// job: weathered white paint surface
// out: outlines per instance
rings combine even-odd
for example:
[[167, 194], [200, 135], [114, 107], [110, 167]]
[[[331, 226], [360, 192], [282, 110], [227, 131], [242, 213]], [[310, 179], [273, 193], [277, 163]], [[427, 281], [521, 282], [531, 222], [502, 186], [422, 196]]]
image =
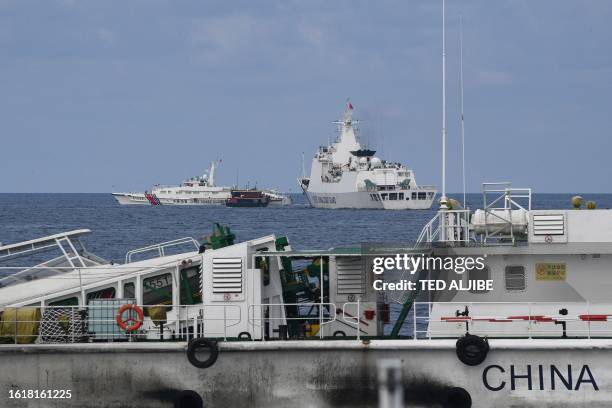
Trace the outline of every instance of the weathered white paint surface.
[[[398, 358], [402, 363], [404, 384], [408, 406], [442, 406], [445, 393], [450, 387], [462, 387], [470, 393], [475, 407], [606, 407], [612, 400], [612, 340], [555, 340], [536, 339], [532, 340], [490, 340], [491, 350], [485, 362], [476, 367], [466, 366], [457, 359], [453, 340], [374, 340], [366, 344], [352, 340], [339, 341], [239, 342], [221, 344], [218, 362], [208, 369], [196, 369], [185, 359], [185, 343], [122, 343], [66, 345], [0, 346], [0, 393], [5, 407], [172, 407], [174, 394], [183, 390], [195, 390], [202, 396], [206, 407], [375, 407], [377, 403], [376, 361], [381, 358]], [[10, 389], [72, 389], [72, 400], [7, 400], [6, 396]], [[568, 365], [571, 365], [571, 391], [555, 373], [555, 390], [551, 389], [551, 364], [569, 381]], [[497, 391], [488, 390], [483, 381], [483, 372], [488, 369], [485, 376], [490, 388], [501, 388]], [[531, 391], [526, 377], [531, 366]], [[512, 390], [512, 369], [515, 373], [515, 386]]]

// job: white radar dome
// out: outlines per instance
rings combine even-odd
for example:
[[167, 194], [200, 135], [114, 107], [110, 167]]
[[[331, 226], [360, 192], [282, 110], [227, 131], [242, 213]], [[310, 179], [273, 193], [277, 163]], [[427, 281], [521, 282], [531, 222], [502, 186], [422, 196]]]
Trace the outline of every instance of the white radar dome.
[[372, 157], [370, 161], [371, 167], [374, 168], [378, 168], [382, 167], [382, 160], [377, 157]]

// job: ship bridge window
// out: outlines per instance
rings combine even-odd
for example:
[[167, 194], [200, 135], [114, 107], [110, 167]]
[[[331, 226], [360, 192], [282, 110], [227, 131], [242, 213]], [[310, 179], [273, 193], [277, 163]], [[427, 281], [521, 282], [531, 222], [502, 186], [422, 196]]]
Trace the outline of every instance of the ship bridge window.
[[404, 200], [404, 193], [399, 193], [398, 199], [400, 200]]
[[490, 280], [490, 272], [489, 267], [486, 266], [482, 269], [476, 269], [476, 268], [468, 270], [467, 277], [470, 289], [470, 293], [476, 293], [474, 294], [482, 293], [486, 293], [490, 291], [486, 290], [481, 290], [473, 289], [476, 287], [477, 281]]
[[412, 199], [415, 200], [417, 199], [417, 194], [418, 193], [414, 192], [412, 194]]
[[390, 193], [389, 196], [389, 200], [397, 200], [397, 193]]
[[86, 298], [88, 304], [90, 300], [99, 299], [111, 299], [115, 298], [115, 288], [113, 287], [110, 287], [106, 288], [91, 292], [86, 295]]
[[524, 266], [507, 266], [505, 269], [505, 286], [507, 291], [524, 291], [526, 288], [526, 281], [525, 270]]
[[135, 291], [135, 285], [133, 282], [129, 282], [124, 284], [123, 289], [123, 297], [131, 299], [136, 297], [135, 296], [136, 292]]
[[418, 192], [418, 200], [425, 200], [426, 198], [426, 193], [424, 192]]
[[200, 266], [191, 266], [193, 267], [182, 269], [180, 272], [180, 278], [181, 282], [180, 287], [180, 305], [191, 305], [203, 302], [202, 301], [201, 283], [200, 272]]
[[[170, 272], [162, 274], [150, 277], [143, 280], [143, 305], [172, 305], [172, 277]], [[145, 315], [148, 315], [148, 308], [145, 308]]]
[[47, 304], [50, 306], [77, 306], [79, 302], [78, 303], [78, 298], [75, 296], [70, 297], [50, 302]]
[[387, 201], [388, 195], [387, 193], [382, 193], [383, 194], [380, 194], [382, 202], [383, 201]]

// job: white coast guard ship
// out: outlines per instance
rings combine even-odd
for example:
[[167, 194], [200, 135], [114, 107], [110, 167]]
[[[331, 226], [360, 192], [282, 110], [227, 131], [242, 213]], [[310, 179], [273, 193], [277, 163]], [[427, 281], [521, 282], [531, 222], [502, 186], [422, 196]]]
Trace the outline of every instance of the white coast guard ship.
[[[217, 168], [221, 161], [213, 161], [207, 173], [200, 176], [193, 177], [184, 181], [178, 186], [162, 186], [156, 185], [151, 191], [122, 193], [111, 193], [120, 205], [225, 205], [225, 203], [231, 196], [231, 191], [235, 188], [230, 186], [219, 186], [215, 185], [215, 173]], [[275, 190], [266, 189], [261, 192], [269, 198], [269, 205], [275, 206], [288, 205], [292, 203], [291, 198], [287, 195], [282, 194]]]
[[353, 106], [349, 101], [342, 120], [335, 122], [340, 128], [340, 135], [336, 142], [328, 146], [321, 146], [313, 158], [310, 176], [298, 178], [298, 183], [306, 196], [310, 206], [318, 208], [362, 208], [402, 210], [409, 209], [430, 209], [437, 191], [434, 186], [417, 186], [414, 172], [401, 164], [387, 161], [375, 156], [375, 151], [363, 147], [358, 140], [355, 127], [356, 123], [352, 118]]
[[208, 172], [200, 176], [190, 178], [184, 181], [178, 186], [156, 186], [150, 191], [146, 191], [142, 193], [135, 192], [125, 193], [112, 193], [119, 204], [124, 205], [224, 205], [226, 200], [231, 196], [232, 187], [218, 186], [215, 185], [215, 171], [221, 161], [213, 161]]

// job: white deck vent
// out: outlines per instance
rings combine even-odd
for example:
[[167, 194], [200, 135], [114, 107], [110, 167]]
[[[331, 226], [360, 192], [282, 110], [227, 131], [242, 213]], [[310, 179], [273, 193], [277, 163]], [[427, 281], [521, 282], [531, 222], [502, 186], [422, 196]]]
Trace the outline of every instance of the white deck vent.
[[565, 223], [563, 214], [533, 214], [533, 235], [565, 235]]
[[337, 257], [337, 290], [338, 294], [365, 294], [365, 275], [362, 271], [362, 259], [359, 257]]
[[242, 258], [213, 258], [213, 293], [242, 293]]

